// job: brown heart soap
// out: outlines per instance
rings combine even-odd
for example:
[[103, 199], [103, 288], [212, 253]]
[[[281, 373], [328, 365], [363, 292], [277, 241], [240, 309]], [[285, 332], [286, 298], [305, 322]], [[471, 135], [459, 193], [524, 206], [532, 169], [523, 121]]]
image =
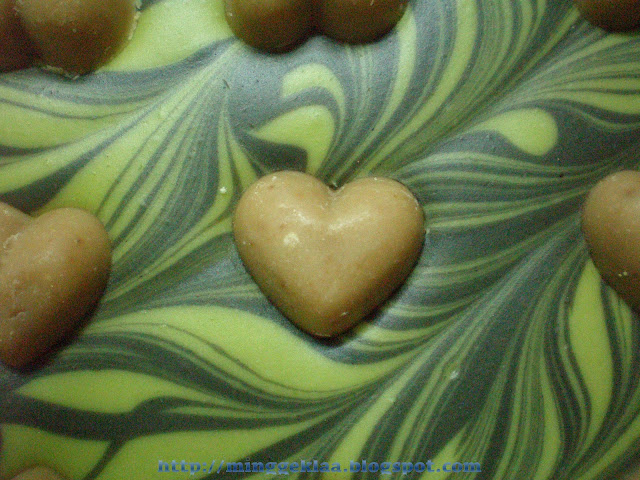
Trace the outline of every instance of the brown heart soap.
[[235, 34], [250, 46], [268, 51], [279, 52], [288, 50], [305, 40], [314, 30], [339, 41], [350, 43], [365, 43], [373, 41], [386, 34], [395, 26], [402, 17], [407, 6], [408, 0], [231, 0], [225, 0], [225, 11], [227, 22]]
[[317, 27], [323, 34], [340, 41], [350, 43], [364, 43], [371, 42], [388, 33], [398, 22], [402, 17], [407, 5], [407, 0], [314, 0]]
[[640, 26], [640, 0], [574, 0], [575, 5], [586, 19], [593, 24], [601, 28], [611, 31], [623, 31], [635, 29]]
[[419, 256], [424, 238], [424, 216], [419, 204], [409, 190], [397, 181], [381, 178], [366, 178], [357, 180], [337, 190], [332, 189], [310, 175], [297, 172], [279, 172], [261, 178], [246, 191], [238, 203], [233, 222], [235, 241], [242, 260], [263, 292], [293, 323], [306, 332], [319, 336], [333, 336], [351, 328], [377, 307], [401, 285], [412, 270]]
[[103, 226], [97, 218], [84, 210], [67, 208], [50, 211], [34, 219], [5, 204], [0, 204], [0, 359], [10, 366], [21, 367], [33, 362], [66, 336], [80, 323], [96, 304], [105, 288], [110, 270], [111, 252], [108, 236]]
[[15, 0], [17, 13], [27, 35], [34, 46], [38, 57], [45, 65], [58, 68], [70, 74], [84, 74], [101, 66], [121, 49], [131, 35], [134, 27], [136, 14], [136, 5], [134, 0]]
[[47, 468], [41, 467], [37, 467], [24, 472], [13, 478], [13, 480], [62, 480], [62, 477], [55, 472]]
[[33, 50], [16, 12], [14, 0], [0, 0], [0, 72], [27, 67], [33, 63]]
[[312, 19], [312, 12], [309, 0], [225, 0], [225, 9], [227, 21], [233, 32], [250, 46], [257, 48], [275, 52], [288, 50], [305, 39], [309, 35]]
[[628, 302], [635, 308], [640, 308], [640, 172], [632, 171], [623, 171], [611, 175], [599, 182], [590, 192], [584, 205], [582, 213], [582, 229], [593, 261], [605, 281], [615, 289]]

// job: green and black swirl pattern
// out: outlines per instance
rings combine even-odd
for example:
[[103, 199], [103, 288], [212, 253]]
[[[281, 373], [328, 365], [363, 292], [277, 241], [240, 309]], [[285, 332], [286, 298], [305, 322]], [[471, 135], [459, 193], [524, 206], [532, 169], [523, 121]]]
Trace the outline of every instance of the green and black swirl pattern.
[[[637, 167], [640, 144], [640, 36], [609, 35], [586, 24], [569, 3], [538, 0], [414, 0], [396, 31], [377, 43], [352, 48], [317, 36], [289, 54], [271, 55], [251, 51], [230, 35], [221, 0], [157, 0], [144, 2], [139, 26], [130, 45], [101, 72], [74, 80], [35, 70], [0, 75], [0, 199], [34, 214], [58, 206], [82, 206], [96, 213], [106, 225], [114, 244], [114, 270], [106, 296], [89, 325], [45, 365], [28, 372], [0, 371], [0, 479], [33, 464], [47, 464], [73, 479], [156, 479], [159, 460], [294, 461], [314, 459], [348, 465], [349, 460], [424, 462], [481, 462], [482, 473], [459, 475], [474, 479], [577, 480], [616, 478], [638, 452], [640, 433], [640, 331], [636, 316], [599, 280], [580, 235], [579, 210], [587, 190], [610, 171]], [[418, 196], [429, 222], [422, 259], [406, 285], [366, 323], [338, 341], [321, 343], [297, 331], [262, 295], [242, 267], [231, 237], [231, 215], [241, 192], [260, 175], [280, 169], [305, 170], [335, 186], [369, 174], [394, 176]], [[350, 478], [349, 474], [306, 473], [297, 478]], [[425, 479], [456, 478], [458, 474], [424, 474]], [[370, 472], [352, 478], [379, 478]], [[216, 478], [202, 472], [191, 478]]]

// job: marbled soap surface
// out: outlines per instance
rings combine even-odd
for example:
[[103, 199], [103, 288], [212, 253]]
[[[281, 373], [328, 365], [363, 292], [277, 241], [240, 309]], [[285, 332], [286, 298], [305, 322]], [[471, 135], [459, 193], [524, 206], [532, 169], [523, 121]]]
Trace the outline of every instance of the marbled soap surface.
[[[33, 214], [59, 206], [80, 206], [97, 213], [114, 242], [114, 270], [105, 297], [92, 322], [47, 365], [29, 372], [0, 371], [0, 478], [35, 463], [47, 464], [73, 479], [159, 479], [158, 460], [295, 461], [312, 459], [348, 464], [349, 460], [388, 461], [481, 462], [482, 473], [464, 478], [584, 480], [613, 477], [636, 452], [640, 430], [640, 357], [638, 320], [609, 288], [603, 286], [589, 258], [580, 232], [579, 211], [589, 187], [611, 171], [637, 167], [640, 138], [640, 38], [635, 35], [609, 35], [586, 24], [569, 3], [522, 0], [414, 0], [395, 32], [377, 43], [353, 48], [317, 36], [289, 54], [271, 55], [251, 51], [231, 35], [219, 0], [161, 0], [145, 2], [132, 43], [103, 70], [75, 81], [33, 69], [0, 75], [0, 199]], [[282, 169], [306, 170], [331, 185], [372, 174], [394, 177], [408, 186], [423, 205], [428, 227], [422, 258], [407, 283], [383, 309], [342, 340], [327, 345], [299, 332], [265, 299], [242, 266], [232, 241], [230, 220], [240, 193], [261, 174]], [[297, 477], [321, 478], [317, 472]], [[356, 478], [379, 478], [373, 472]]]

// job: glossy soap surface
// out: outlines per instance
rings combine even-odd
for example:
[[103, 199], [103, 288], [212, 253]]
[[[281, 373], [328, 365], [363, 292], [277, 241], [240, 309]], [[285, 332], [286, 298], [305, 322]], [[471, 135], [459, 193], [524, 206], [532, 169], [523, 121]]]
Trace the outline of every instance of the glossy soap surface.
[[[133, 40], [106, 68], [75, 81], [34, 69], [0, 75], [0, 199], [33, 214], [61, 206], [83, 207], [99, 215], [113, 240], [114, 264], [107, 292], [92, 322], [48, 364], [29, 372], [0, 371], [0, 478], [40, 462], [73, 479], [159, 479], [158, 460], [213, 461], [348, 461], [480, 462], [483, 472], [466, 478], [577, 480], [614, 478], [634, 453], [640, 433], [638, 319], [598, 277], [580, 233], [580, 208], [589, 188], [611, 171], [636, 167], [640, 133], [640, 41], [636, 35], [609, 35], [582, 20], [570, 2], [413, 0], [393, 34], [369, 46], [346, 46], [316, 36], [288, 54], [271, 55], [254, 52], [233, 37], [225, 21], [223, 3], [200, 0], [145, 1]], [[427, 233], [420, 261], [406, 284], [383, 309], [342, 340], [324, 344], [296, 330], [264, 297], [244, 269], [233, 244], [230, 220], [241, 192], [263, 174], [284, 169], [304, 170], [333, 186], [365, 175], [387, 176], [403, 182], [416, 196], [425, 210]], [[356, 478], [380, 478], [373, 472]]]

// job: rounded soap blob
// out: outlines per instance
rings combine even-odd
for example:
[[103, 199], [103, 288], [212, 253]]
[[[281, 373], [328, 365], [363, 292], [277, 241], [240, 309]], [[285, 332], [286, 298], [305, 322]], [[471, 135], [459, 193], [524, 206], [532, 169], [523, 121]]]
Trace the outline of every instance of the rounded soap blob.
[[108, 236], [103, 226], [95, 216], [81, 209], [67, 208], [53, 210], [33, 219], [6, 205], [0, 208], [0, 295], [0, 360], [13, 367], [22, 367], [38, 359], [71, 332], [95, 306], [106, 286], [111, 264], [111, 250]]
[[30, 66], [33, 62], [33, 49], [22, 26], [16, 11], [14, 0], [0, 0], [0, 72], [24, 68]]
[[313, 0], [315, 4], [316, 24], [318, 29], [327, 36], [343, 42], [352, 43], [363, 43], [373, 41], [386, 34], [396, 25], [403, 15], [407, 5], [407, 0]]
[[590, 192], [584, 205], [582, 213], [582, 229], [593, 261], [605, 281], [615, 289], [634, 308], [640, 308], [640, 172], [632, 171], [623, 171], [611, 175], [599, 182]]
[[[30, 216], [6, 204], [0, 202], [0, 248], [13, 236], [25, 228], [32, 220]], [[3, 250], [0, 250], [0, 255], [2, 254]]]
[[351, 328], [382, 303], [407, 278], [419, 256], [424, 238], [424, 219], [421, 207], [410, 191], [398, 181], [382, 178], [362, 178], [335, 191], [310, 175], [298, 172], [279, 172], [259, 179], [242, 195], [234, 215], [233, 225], [236, 244], [241, 257], [248, 270], [267, 297], [298, 327], [311, 334], [325, 337], [339, 334]]
[[62, 480], [64, 479], [54, 471], [44, 467], [36, 467], [29, 470], [23, 472], [17, 476], [11, 480]]
[[612, 31], [622, 31], [634, 29], [640, 26], [640, 1], [636, 0], [574, 0], [575, 4], [585, 18], [593, 24], [604, 29]]
[[236, 36], [252, 47], [275, 52], [288, 50], [304, 40], [308, 35], [312, 25], [312, 16], [310, 0], [225, 0], [225, 8], [227, 21]]
[[40, 61], [47, 66], [58, 68], [70, 74], [84, 74], [101, 66], [120, 50], [132, 33], [136, 14], [136, 8], [133, 0], [15, 0], [17, 9], [25, 29], [34, 46]]

